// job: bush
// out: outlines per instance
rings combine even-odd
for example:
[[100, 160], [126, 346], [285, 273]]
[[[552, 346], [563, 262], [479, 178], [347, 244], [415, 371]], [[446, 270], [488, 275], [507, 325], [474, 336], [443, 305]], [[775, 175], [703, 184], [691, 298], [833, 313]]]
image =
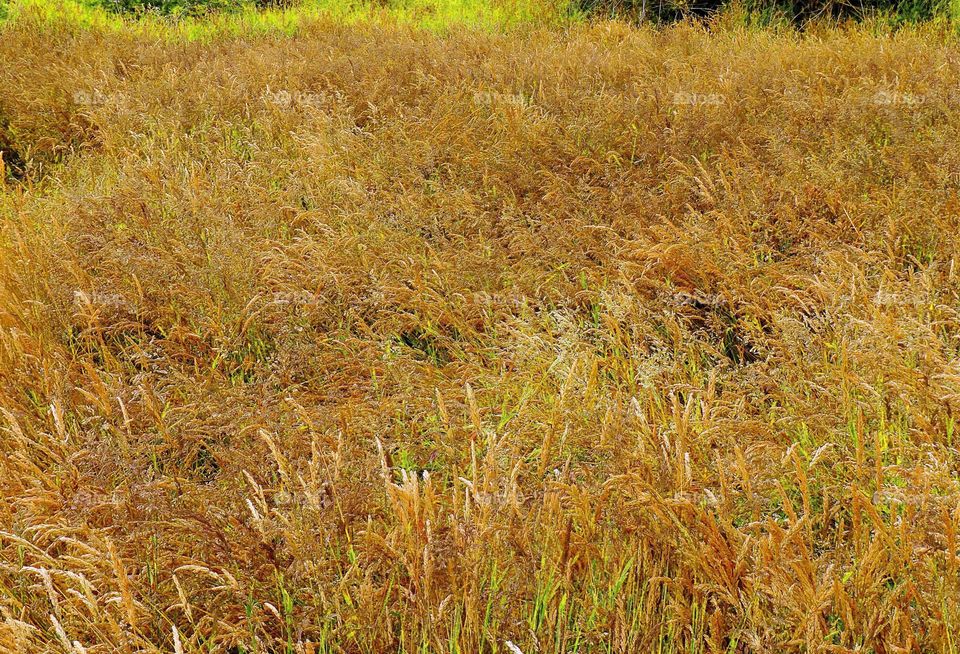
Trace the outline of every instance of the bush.
[[239, 8], [242, 3], [238, 0], [99, 0], [98, 4], [116, 13], [127, 14], [142, 14], [152, 12], [164, 14], [199, 14], [213, 11], [234, 10]]
[[[876, 14], [893, 16], [898, 22], [915, 22], [949, 14], [949, 0], [859, 0], [855, 3], [830, 0], [746, 0], [742, 5], [748, 13], [761, 16], [782, 16], [796, 24], [803, 24], [813, 19], [824, 17], [839, 19], [859, 19]], [[708, 17], [733, 4], [725, 0], [576, 0], [578, 9], [589, 15], [608, 16], [615, 15], [643, 22], [648, 21], [657, 23], [671, 22], [688, 17]]]
[[255, 6], [261, 8], [267, 8], [287, 6], [294, 4], [291, 0], [97, 0], [98, 4], [116, 13], [135, 15], [141, 15], [147, 13], [157, 13], [167, 15], [197, 15], [214, 12], [235, 11], [247, 6]]

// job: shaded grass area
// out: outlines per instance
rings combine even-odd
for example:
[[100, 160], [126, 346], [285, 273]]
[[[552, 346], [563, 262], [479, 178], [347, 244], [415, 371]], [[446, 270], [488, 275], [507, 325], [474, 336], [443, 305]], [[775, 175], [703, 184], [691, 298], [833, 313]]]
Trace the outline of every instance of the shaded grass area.
[[625, 18], [636, 22], [669, 23], [689, 18], [707, 20], [722, 14], [730, 14], [732, 18], [745, 24], [760, 24], [766, 26], [805, 26], [812, 22], [861, 21], [879, 22], [892, 26], [929, 21], [954, 21], [959, 15], [960, 5], [954, 0], [869, 0], [858, 2], [823, 0], [745, 0], [737, 2], [726, 0], [577, 0], [571, 5], [584, 16], [600, 16]]
[[955, 652], [960, 621], [960, 480], [955, 428], [960, 386], [960, 281], [957, 276], [959, 51], [954, 40], [930, 25], [881, 35], [867, 29], [775, 32], [678, 26], [657, 30], [610, 23], [508, 32], [454, 29], [438, 34], [401, 22], [305, 20], [290, 39], [257, 31], [201, 40], [100, 16], [84, 25], [21, 9], [0, 37], [0, 145], [10, 168], [0, 194], [0, 652], [412, 652]]

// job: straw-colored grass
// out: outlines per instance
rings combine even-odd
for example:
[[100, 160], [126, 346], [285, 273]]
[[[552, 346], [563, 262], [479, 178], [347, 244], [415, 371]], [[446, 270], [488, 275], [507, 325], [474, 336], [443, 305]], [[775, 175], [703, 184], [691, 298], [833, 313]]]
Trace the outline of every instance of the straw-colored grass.
[[0, 205], [0, 652], [85, 652], [544, 652], [946, 652], [960, 652], [960, 470], [954, 412], [960, 409], [960, 219], [960, 47], [947, 37], [917, 27], [891, 36], [860, 30], [784, 33], [680, 26], [657, 32], [613, 23], [495, 32], [455, 27], [438, 34], [398, 21], [344, 23], [314, 16], [292, 34], [224, 35], [196, 42], [135, 29], [60, 22], [21, 10], [0, 32], [0, 142], [6, 169]]

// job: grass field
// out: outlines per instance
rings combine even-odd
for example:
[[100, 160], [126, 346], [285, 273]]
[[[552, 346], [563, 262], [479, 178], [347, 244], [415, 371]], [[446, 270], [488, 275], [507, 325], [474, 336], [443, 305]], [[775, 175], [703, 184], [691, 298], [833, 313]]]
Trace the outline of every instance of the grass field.
[[423, 14], [367, 7], [131, 23], [83, 6], [14, 2], [0, 30], [0, 580], [0, 653], [573, 653], [960, 652], [960, 464], [954, 411], [960, 411], [960, 48], [951, 31], [941, 26], [749, 29], [727, 15], [707, 28], [684, 23], [666, 29], [576, 21], [555, 5], [462, 5]]

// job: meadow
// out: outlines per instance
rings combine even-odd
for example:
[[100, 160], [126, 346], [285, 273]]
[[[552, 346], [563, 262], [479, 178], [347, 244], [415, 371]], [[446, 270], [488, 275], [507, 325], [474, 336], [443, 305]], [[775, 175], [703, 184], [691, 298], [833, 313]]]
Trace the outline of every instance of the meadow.
[[583, 20], [558, 6], [496, 3], [430, 10], [428, 5], [250, 13], [181, 20], [124, 18], [77, 4], [19, 0], [6, 7], [0, 36], [0, 653], [658, 653], [872, 652], [876, 654], [960, 652], [960, 469], [954, 408], [960, 409], [960, 49], [952, 27], [935, 22], [896, 28], [880, 22], [755, 27], [728, 12], [709, 23], [654, 27], [613, 20]]

